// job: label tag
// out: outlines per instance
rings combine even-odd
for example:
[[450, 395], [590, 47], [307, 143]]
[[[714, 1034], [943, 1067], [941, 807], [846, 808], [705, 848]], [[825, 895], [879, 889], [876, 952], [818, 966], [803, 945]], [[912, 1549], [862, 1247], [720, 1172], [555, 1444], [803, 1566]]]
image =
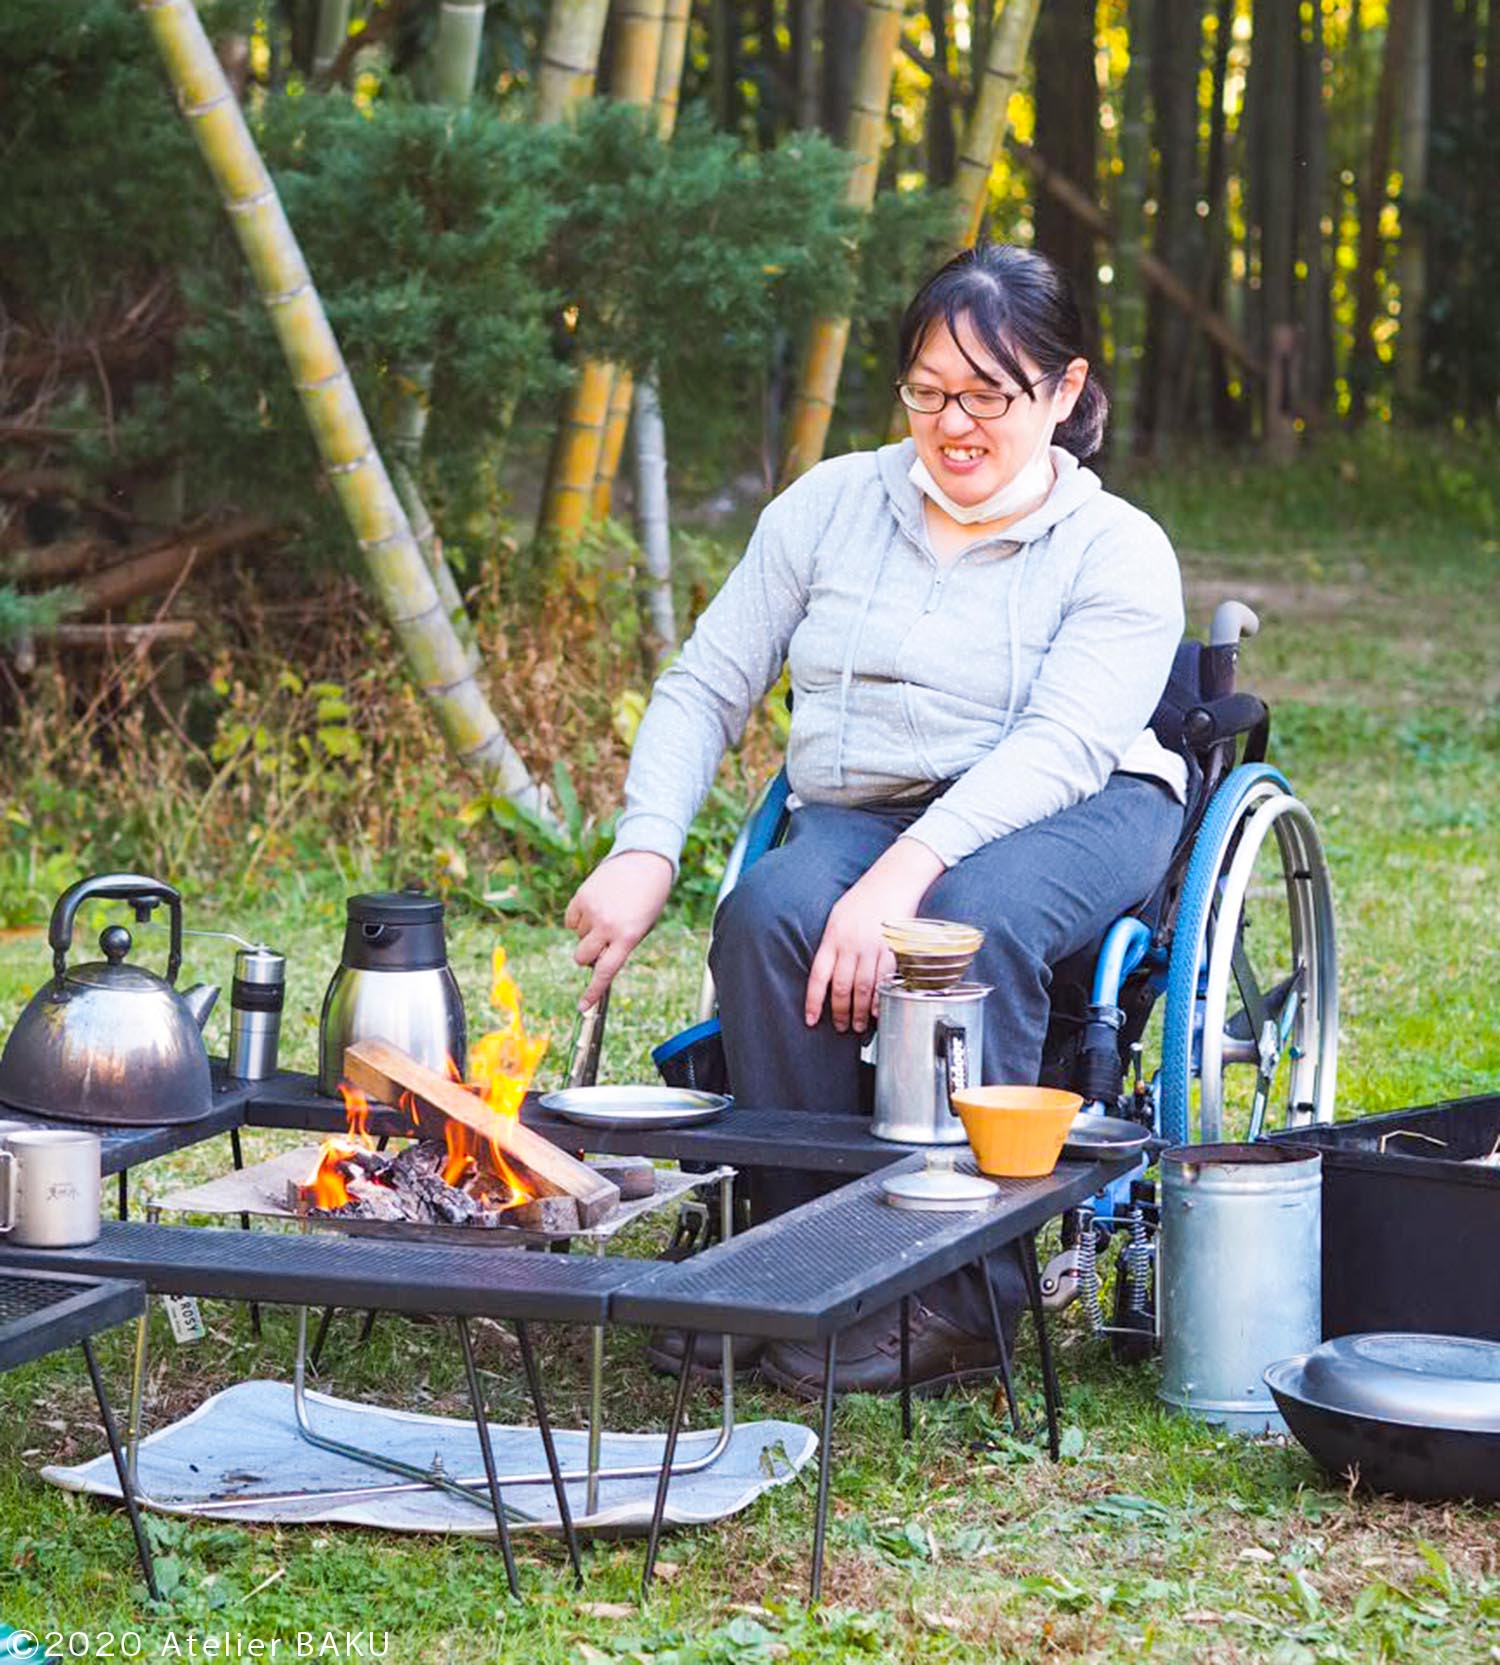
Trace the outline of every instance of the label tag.
[[163, 1295], [160, 1301], [166, 1312], [174, 1340], [179, 1344], [188, 1344], [202, 1340], [206, 1334], [206, 1328], [202, 1319], [197, 1299], [191, 1296]]

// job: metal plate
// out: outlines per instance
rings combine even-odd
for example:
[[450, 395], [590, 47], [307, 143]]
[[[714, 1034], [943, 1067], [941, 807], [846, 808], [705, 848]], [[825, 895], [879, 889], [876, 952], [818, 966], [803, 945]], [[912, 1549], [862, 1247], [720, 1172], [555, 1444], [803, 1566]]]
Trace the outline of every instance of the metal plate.
[[1151, 1137], [1150, 1131], [1137, 1122], [1080, 1112], [1073, 1122], [1062, 1152], [1062, 1156], [1077, 1159], [1105, 1159], [1132, 1154], [1145, 1148]]
[[650, 1086], [597, 1086], [569, 1088], [541, 1095], [540, 1107], [554, 1111], [577, 1125], [608, 1129], [683, 1127], [713, 1120], [732, 1105], [732, 1097], [690, 1089]]

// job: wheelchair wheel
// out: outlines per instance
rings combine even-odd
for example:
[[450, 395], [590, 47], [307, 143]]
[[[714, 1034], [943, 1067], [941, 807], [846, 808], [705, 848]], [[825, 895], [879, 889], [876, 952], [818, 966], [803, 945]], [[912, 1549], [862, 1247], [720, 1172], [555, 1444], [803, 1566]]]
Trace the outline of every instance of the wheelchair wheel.
[[1214, 795], [1196, 840], [1182, 891], [1168, 966], [1160, 1098], [1162, 1135], [1174, 1143], [1256, 1138], [1269, 1125], [1295, 1126], [1332, 1121], [1337, 1055], [1337, 957], [1331, 892], [1321, 843], [1313, 818], [1278, 771], [1262, 763], [1234, 769]]

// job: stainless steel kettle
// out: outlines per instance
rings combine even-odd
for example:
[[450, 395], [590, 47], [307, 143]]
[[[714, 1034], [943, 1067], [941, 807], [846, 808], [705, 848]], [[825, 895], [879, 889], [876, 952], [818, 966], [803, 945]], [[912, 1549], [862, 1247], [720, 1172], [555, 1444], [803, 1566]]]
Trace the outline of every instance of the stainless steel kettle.
[[963, 983], [936, 990], [910, 988], [890, 980], [880, 986], [874, 1112], [870, 1131], [875, 1137], [900, 1143], [935, 1145], [964, 1143], [968, 1135], [951, 1105], [952, 1092], [982, 1080], [984, 1003], [992, 988], [986, 985]]
[[[156, 879], [131, 873], [91, 876], [71, 886], [56, 902], [47, 935], [53, 952], [53, 976], [23, 1010], [0, 1055], [0, 1104], [58, 1119], [90, 1123], [141, 1125], [190, 1122], [212, 1108], [210, 1067], [201, 1032], [220, 991], [200, 984], [179, 992], [174, 986], [182, 958], [182, 908], [180, 892]], [[99, 936], [105, 960], [67, 966], [76, 915], [86, 901], [114, 898], [131, 904], [138, 923], [146, 923], [157, 906], [166, 905], [170, 913], [170, 948], [165, 978], [124, 961], [133, 941], [125, 926], [111, 924]]]

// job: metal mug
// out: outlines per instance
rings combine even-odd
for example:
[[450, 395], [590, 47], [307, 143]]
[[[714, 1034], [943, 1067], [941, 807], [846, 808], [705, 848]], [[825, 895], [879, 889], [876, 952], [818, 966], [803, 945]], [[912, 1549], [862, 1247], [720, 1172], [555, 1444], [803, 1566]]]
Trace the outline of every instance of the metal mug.
[[928, 1145], [964, 1144], [968, 1134], [951, 1104], [952, 1092], [982, 1080], [984, 1001], [991, 991], [988, 985], [962, 983], [943, 990], [909, 989], [895, 981], [880, 985], [874, 1112], [870, 1130], [875, 1137], [895, 1142]]
[[29, 1128], [0, 1132], [0, 1233], [17, 1245], [42, 1248], [80, 1247], [97, 1241], [101, 1230], [101, 1145], [98, 1136], [80, 1130]]

